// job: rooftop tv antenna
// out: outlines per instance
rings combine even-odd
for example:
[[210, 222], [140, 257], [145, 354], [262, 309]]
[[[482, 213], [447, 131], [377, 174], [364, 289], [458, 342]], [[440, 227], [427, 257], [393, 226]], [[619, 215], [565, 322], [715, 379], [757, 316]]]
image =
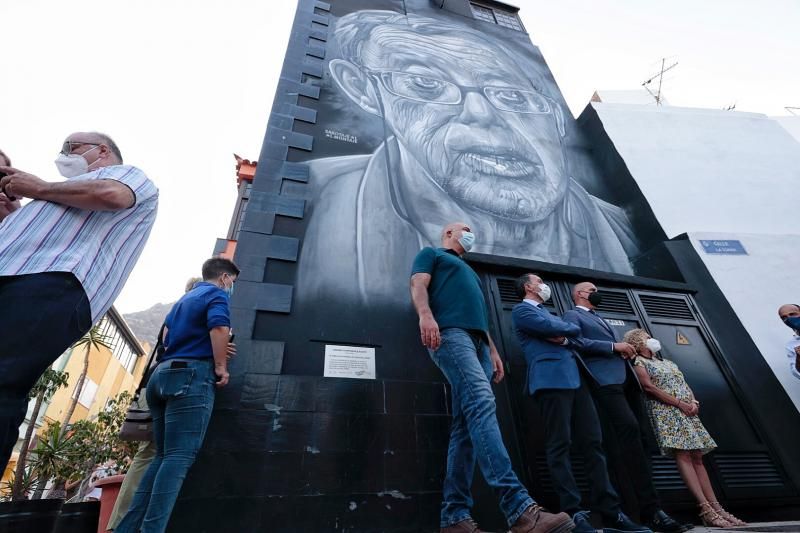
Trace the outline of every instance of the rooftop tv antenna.
[[[666, 58], [662, 58], [660, 71], [643, 82], [642, 85], [655, 100], [657, 105], [662, 105], [662, 100], [661, 91], [664, 74], [678, 65], [677, 61], [666, 67]], [[658, 80], [658, 84], [656, 92], [654, 93], [650, 86], [655, 80]]]

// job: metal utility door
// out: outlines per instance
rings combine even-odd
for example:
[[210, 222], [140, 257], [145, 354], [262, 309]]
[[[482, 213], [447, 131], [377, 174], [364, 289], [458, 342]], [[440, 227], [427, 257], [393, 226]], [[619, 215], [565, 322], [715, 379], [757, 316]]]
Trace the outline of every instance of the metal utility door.
[[[603, 304], [597, 310], [621, 338], [626, 331], [640, 326], [662, 342], [662, 354], [678, 364], [701, 404], [700, 417], [719, 446], [706, 462], [719, 497], [728, 500], [767, 500], [796, 495], [796, 491], [760, 435], [756, 409], [765, 407], [743, 405], [738, 387], [746, 386], [746, 376], [732, 376], [711, 332], [706, 327], [690, 295], [620, 287], [597, 285], [603, 296]], [[493, 306], [497, 344], [505, 360], [508, 372], [507, 386], [511, 415], [500, 418], [501, 424], [514, 424], [513, 429], [505, 429], [504, 434], [515, 435], [523, 467], [523, 475], [535, 494], [551, 506], [557, 503], [543, 453], [543, 426], [531, 398], [524, 392], [526, 365], [512, 328], [511, 309], [520, 301], [514, 292], [514, 277], [488, 273], [483, 276]], [[691, 504], [693, 500], [682, 482], [673, 459], [661, 455], [656, 451], [653, 456], [654, 481], [665, 504], [672, 505]], [[624, 458], [616, 456], [613, 438], [606, 438], [611, 476], [629, 510], [637, 509], [635, 492], [625, 471]], [[571, 307], [572, 282], [547, 277], [547, 281], [553, 290], [553, 297], [545, 306], [552, 314], [559, 315]], [[575, 455], [573, 461], [576, 479], [582, 491], [586, 492], [587, 486], [580, 456]]]

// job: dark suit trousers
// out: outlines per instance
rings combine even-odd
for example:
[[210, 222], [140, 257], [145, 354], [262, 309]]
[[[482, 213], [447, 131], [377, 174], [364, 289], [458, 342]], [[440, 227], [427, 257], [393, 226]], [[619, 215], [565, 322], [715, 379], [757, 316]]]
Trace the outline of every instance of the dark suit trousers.
[[622, 462], [635, 489], [639, 504], [642, 519], [648, 519], [661, 505], [652, 478], [652, 469], [649, 454], [644, 450], [642, 428], [625, 394], [624, 384], [594, 387], [592, 392], [600, 412], [606, 422], [612, 426], [617, 438]]
[[619, 510], [619, 499], [609, 479], [606, 461], [602, 446], [602, 433], [596, 410], [586, 383], [582, 380], [579, 389], [547, 389], [537, 391], [533, 397], [544, 423], [546, 458], [555, 489], [559, 497], [561, 511], [572, 514], [581, 509], [581, 495], [573, 475], [570, 454], [571, 445], [574, 440], [579, 453], [583, 454], [586, 473], [590, 484], [590, 499], [592, 510], [600, 512], [603, 516], [616, 517]]
[[70, 273], [58, 272], [13, 276], [0, 276], [0, 357], [0, 469], [5, 468], [18, 438], [18, 428], [25, 419], [28, 403], [27, 395], [41, 374], [67, 349], [91, 327], [91, 313], [89, 301], [78, 279]]

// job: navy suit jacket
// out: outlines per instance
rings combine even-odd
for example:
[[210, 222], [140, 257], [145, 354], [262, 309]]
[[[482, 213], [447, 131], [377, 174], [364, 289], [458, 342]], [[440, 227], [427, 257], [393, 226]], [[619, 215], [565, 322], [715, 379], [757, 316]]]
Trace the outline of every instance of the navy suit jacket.
[[512, 309], [512, 320], [515, 333], [521, 345], [528, 368], [526, 387], [527, 393], [532, 394], [541, 389], [577, 389], [581, 385], [576, 352], [569, 346], [559, 346], [544, 339], [551, 337], [566, 336], [572, 341], [580, 332], [578, 327], [550, 314], [547, 310], [539, 306], [535, 306], [523, 301]]
[[599, 316], [582, 309], [576, 308], [564, 313], [563, 319], [579, 327], [580, 331], [580, 336], [572, 341], [592, 377], [600, 385], [621, 384], [625, 382], [628, 363], [618, 354], [613, 351], [613, 345], [617, 340], [616, 335], [612, 328]]

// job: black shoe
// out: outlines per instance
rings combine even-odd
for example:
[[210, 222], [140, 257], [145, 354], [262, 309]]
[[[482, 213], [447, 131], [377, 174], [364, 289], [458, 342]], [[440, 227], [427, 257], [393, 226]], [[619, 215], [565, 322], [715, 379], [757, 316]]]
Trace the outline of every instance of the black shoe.
[[649, 528], [635, 523], [628, 517], [620, 511], [617, 515], [615, 519], [609, 519], [604, 517], [604, 526], [603, 533], [653, 533]]
[[596, 529], [592, 525], [589, 519], [590, 513], [587, 511], [577, 511], [572, 517], [575, 527], [572, 531], [572, 533], [596, 533]]
[[650, 519], [644, 522], [649, 528], [655, 532], [664, 533], [682, 533], [693, 528], [693, 525], [682, 524], [678, 522], [662, 510], [657, 510]]

